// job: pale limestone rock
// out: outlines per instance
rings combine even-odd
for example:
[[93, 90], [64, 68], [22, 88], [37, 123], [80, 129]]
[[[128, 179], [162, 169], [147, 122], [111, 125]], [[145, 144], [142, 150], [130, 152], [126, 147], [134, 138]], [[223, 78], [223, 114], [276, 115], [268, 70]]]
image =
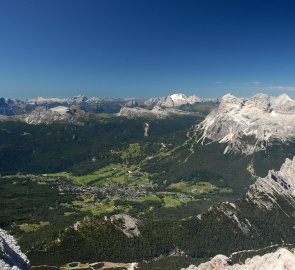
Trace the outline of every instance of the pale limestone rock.
[[25, 254], [22, 253], [18, 244], [16, 240], [4, 230], [0, 229], [0, 269], [3, 270], [26, 270], [30, 269], [30, 264]]
[[120, 228], [126, 236], [131, 237], [135, 237], [140, 236], [139, 226], [139, 221], [135, 218], [132, 217], [126, 214], [115, 214], [117, 215], [112, 215], [110, 218], [111, 222]]
[[182, 270], [295, 270], [295, 255], [283, 247], [275, 252], [266, 254], [262, 256], [255, 256], [246, 260], [244, 264], [240, 264], [230, 265], [229, 261], [230, 262], [229, 258], [223, 255], [218, 255], [208, 262], [200, 264], [199, 266], [192, 265], [187, 268], [182, 268]]
[[26, 123], [35, 125], [42, 124], [50, 124], [57, 121], [60, 122], [60, 121], [69, 123], [73, 123], [77, 124], [78, 122], [78, 118], [85, 115], [86, 113], [78, 107], [77, 106], [73, 106], [69, 108], [64, 106], [59, 106], [48, 109], [45, 107], [38, 107], [30, 113], [25, 117], [25, 121]]
[[250, 186], [246, 196], [250, 200], [254, 203], [261, 207], [271, 210], [277, 204], [276, 200], [277, 196], [283, 196], [295, 209], [295, 157], [291, 160], [287, 158], [281, 167], [279, 171], [270, 170], [267, 176], [263, 178], [258, 178], [254, 184]]
[[[249, 99], [238, 98], [230, 94], [226, 94], [221, 100], [219, 107], [210, 113], [201, 124], [196, 127], [197, 134], [201, 134], [198, 140], [203, 142], [207, 139], [221, 143], [228, 143], [224, 153], [231, 151], [242, 152], [246, 154], [251, 154], [257, 151], [263, 150], [275, 140], [284, 142], [295, 137], [295, 101], [285, 94], [275, 97], [270, 96], [263, 94], [258, 94]], [[248, 137], [253, 139], [251, 142], [244, 139]]]
[[154, 117], [160, 119], [166, 118], [175, 115], [188, 115], [191, 113], [172, 108], [167, 108], [165, 109], [158, 106], [156, 106], [151, 109], [152, 110], [136, 107], [137, 108], [132, 108], [122, 107], [120, 111], [117, 115], [118, 116], [123, 116], [128, 118], [147, 117]]

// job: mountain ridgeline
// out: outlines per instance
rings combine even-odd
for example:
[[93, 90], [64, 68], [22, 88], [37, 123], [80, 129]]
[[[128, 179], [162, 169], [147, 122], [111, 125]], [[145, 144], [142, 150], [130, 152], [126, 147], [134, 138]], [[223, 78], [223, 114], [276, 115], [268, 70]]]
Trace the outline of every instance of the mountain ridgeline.
[[185, 111], [201, 111], [208, 112], [220, 102], [217, 98], [211, 99], [202, 99], [196, 96], [186, 96], [183, 94], [173, 94], [168, 96], [148, 99], [120, 98], [108, 98], [88, 97], [81, 95], [70, 98], [44, 98], [40, 97], [23, 100], [16, 100], [8, 98], [0, 98], [0, 115], [9, 116], [21, 115], [32, 112], [35, 109], [39, 107], [44, 107], [48, 109], [58, 107], [64, 107], [68, 108], [72, 106], [77, 106], [86, 111], [94, 113], [119, 113], [122, 108], [139, 108], [151, 110], [155, 107], [168, 108], [178, 108]]

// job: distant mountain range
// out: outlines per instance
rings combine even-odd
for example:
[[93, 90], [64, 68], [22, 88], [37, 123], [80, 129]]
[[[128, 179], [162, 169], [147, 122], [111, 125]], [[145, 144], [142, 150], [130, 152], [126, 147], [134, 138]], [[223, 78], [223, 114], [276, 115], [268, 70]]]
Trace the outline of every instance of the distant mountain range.
[[[183, 94], [173, 94], [168, 96], [148, 99], [140, 99], [108, 98], [88, 97], [81, 95], [70, 98], [58, 98], [54, 97], [50, 98], [44, 98], [40, 97], [23, 100], [15, 100], [8, 98], [0, 98], [0, 115], [11, 116], [24, 114], [30, 112], [39, 106], [43, 106], [49, 108], [60, 106], [71, 107], [69, 106], [77, 105], [86, 110], [98, 113], [119, 113], [122, 107], [131, 108], [137, 107], [145, 109], [152, 109], [156, 107], [167, 108], [179, 108], [182, 106], [192, 106], [197, 103], [218, 103], [218, 99], [202, 99], [196, 96], [190, 96], [188, 97]], [[182, 110], [189, 110], [189, 108], [182, 108]]]
[[248, 155], [258, 151], [264, 150], [269, 146], [276, 143], [292, 141], [295, 136], [295, 100], [285, 94], [275, 97], [260, 93], [250, 98], [239, 98], [228, 94], [219, 99], [205, 99], [195, 96], [187, 96], [180, 93], [167, 96], [148, 99], [119, 99], [78, 96], [70, 98], [39, 98], [23, 100], [16, 100], [0, 98], [0, 120], [18, 119], [30, 124], [47, 124], [58, 121], [76, 124], [81, 122], [81, 117], [91, 114], [107, 113], [116, 116], [131, 118], [167, 118], [176, 116], [194, 115], [207, 118], [195, 127], [195, 139], [203, 144], [214, 142], [225, 144], [224, 154], [231, 152], [241, 152]]
[[18, 100], [0, 98], [0, 120], [12, 119], [10, 117], [22, 120], [30, 124], [39, 124], [43, 123], [48, 124], [57, 121], [62, 121], [76, 124], [81, 116], [93, 113], [97, 114], [102, 113], [108, 113], [118, 116], [130, 118], [146, 117], [163, 118], [172, 117], [175, 115], [184, 116], [192, 114], [206, 117], [204, 121], [195, 127], [196, 140], [205, 143], [212, 141], [225, 144], [224, 153], [233, 152], [241, 152], [245, 154], [249, 154], [266, 149], [266, 147], [276, 142], [285, 142], [295, 137], [295, 101], [285, 94], [275, 97], [269, 96], [265, 94], [258, 94], [250, 98], [239, 98], [232, 95], [228, 94], [219, 99], [203, 99], [196, 96], [189, 96], [180, 93], [167, 96], [148, 99], [119, 99], [78, 96], [70, 98], [43, 98], [39, 97], [34, 99]]

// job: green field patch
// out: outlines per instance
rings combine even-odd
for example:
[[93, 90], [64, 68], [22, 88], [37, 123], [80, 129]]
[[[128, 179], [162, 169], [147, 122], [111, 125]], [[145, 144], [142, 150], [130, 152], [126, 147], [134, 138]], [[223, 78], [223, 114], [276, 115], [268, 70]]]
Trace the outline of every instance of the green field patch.
[[141, 172], [138, 166], [134, 164], [129, 165], [123, 164], [114, 164], [112, 163], [98, 170], [86, 175], [77, 176], [70, 173], [64, 172], [57, 173], [51, 174], [45, 174], [49, 179], [53, 177], [63, 177], [67, 179], [72, 181], [74, 184], [79, 185], [95, 184], [98, 186], [110, 186], [114, 184], [127, 184], [131, 183], [137, 185], [142, 185], [150, 183], [150, 175], [145, 172]]
[[26, 223], [19, 225], [20, 230], [24, 231], [25, 232], [33, 232], [38, 230], [45, 226], [51, 225], [49, 221], [40, 221], [39, 223], [35, 223], [31, 224]]
[[168, 186], [168, 188], [172, 190], [176, 190], [180, 191], [184, 193], [188, 193], [196, 195], [202, 194], [215, 193], [219, 193], [232, 192], [232, 189], [228, 188], [219, 188], [212, 184], [208, 182], [200, 182], [192, 184], [193, 183], [185, 182], [180, 182], [178, 183], [174, 183]]
[[81, 211], [87, 211], [92, 207], [96, 208], [94, 207], [100, 202], [95, 202], [95, 197], [91, 195], [85, 193], [77, 197], [76, 200], [71, 201], [71, 203], [61, 203], [61, 206], [65, 207], [70, 208], [70, 211], [68, 211], [64, 212], [64, 215], [67, 216], [72, 215]]
[[88, 212], [89, 212], [93, 215], [100, 215], [113, 212], [116, 208], [115, 203], [116, 198], [109, 198], [100, 202], [96, 202], [94, 205], [83, 207], [82, 206], [81, 211]]
[[225, 188], [220, 188], [219, 191], [221, 193], [232, 193], [235, 191], [232, 189], [227, 187]]
[[122, 159], [125, 160], [133, 158], [140, 157], [142, 154], [141, 148], [139, 144], [140, 143], [132, 143], [134, 144], [129, 144], [129, 145], [126, 149], [119, 152]]
[[72, 181], [74, 184], [79, 185], [83, 185], [87, 184], [91, 182], [99, 182], [102, 176], [102, 172], [99, 170], [100, 171], [96, 171], [90, 174], [80, 176], [76, 176], [71, 173], [65, 172], [56, 173], [52, 174], [48, 174], [46, 175], [50, 178], [51, 177], [57, 178], [55, 177], [63, 177], [67, 179]]
[[150, 196], [141, 197], [136, 199], [136, 201], [140, 202], [149, 201], [159, 201], [160, 203], [161, 199], [162, 198], [160, 198], [156, 195], [148, 195]]
[[50, 177], [54, 177], [52, 178], [59, 177], [63, 177], [68, 179], [68, 177], [69, 179], [71, 174], [66, 172], [59, 172], [57, 173], [47, 173], [42, 175], [42, 176], [47, 177], [50, 179]]
[[172, 150], [161, 151], [158, 155], [158, 156], [163, 157], [171, 156], [171, 155], [185, 146], [186, 146], [187, 143], [186, 142], [182, 144], [171, 149]]
[[64, 216], [69, 216], [77, 214], [74, 212], [64, 212]]
[[164, 205], [164, 207], [177, 207], [182, 205], [182, 202], [177, 198], [168, 197], [164, 197], [163, 199]]

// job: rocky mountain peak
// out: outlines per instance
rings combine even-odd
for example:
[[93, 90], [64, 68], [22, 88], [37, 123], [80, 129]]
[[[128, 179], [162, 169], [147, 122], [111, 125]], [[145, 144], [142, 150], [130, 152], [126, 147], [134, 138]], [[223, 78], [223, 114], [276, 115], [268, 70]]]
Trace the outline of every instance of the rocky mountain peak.
[[86, 112], [74, 105], [70, 107], [62, 106], [58, 106], [48, 109], [45, 107], [38, 107], [30, 113], [25, 117], [25, 122], [29, 124], [37, 125], [40, 124], [49, 124], [58, 121], [62, 122], [66, 122], [70, 124], [78, 124], [78, 118], [86, 114]]
[[[258, 94], [248, 99], [244, 99], [238, 98], [230, 94], [226, 94], [221, 100], [219, 107], [210, 113], [201, 124], [197, 126], [197, 131], [201, 131], [201, 140], [207, 139], [221, 143], [227, 143], [228, 147], [226, 148], [225, 153], [229, 151], [239, 151], [248, 154], [258, 151], [263, 150], [274, 141], [285, 141], [290, 139], [295, 136], [295, 101], [285, 94], [277, 97], [272, 97], [265, 94]], [[255, 138], [251, 143], [247, 142], [247, 137]]]
[[295, 100], [290, 98], [287, 94], [282, 94], [273, 101], [273, 104], [274, 112], [278, 113], [287, 114], [295, 114]]
[[164, 97], [152, 98], [145, 101], [144, 104], [149, 107], [152, 107], [157, 106], [165, 108], [180, 107], [181, 105], [192, 104], [197, 103], [195, 102], [200, 102], [203, 100], [198, 97], [194, 95], [192, 96], [187, 96], [181, 93], [175, 93]]
[[73, 97], [68, 100], [68, 103], [71, 104], [79, 104], [87, 101], [89, 99], [85, 96], [83, 95], [80, 95]]
[[272, 111], [271, 104], [271, 100], [270, 96], [267, 95], [262, 93], [258, 93], [260, 94], [255, 95], [245, 102], [245, 106], [250, 108], [254, 108], [259, 109], [264, 112], [270, 112]]
[[224, 111], [231, 110], [235, 108], [238, 109], [243, 105], [243, 101], [242, 99], [235, 96], [231, 94], [225, 94], [221, 99], [219, 109]]
[[186, 95], [185, 95], [181, 93], [176, 93], [169, 96], [172, 98], [170, 99], [175, 100], [186, 100], [187, 99]]

